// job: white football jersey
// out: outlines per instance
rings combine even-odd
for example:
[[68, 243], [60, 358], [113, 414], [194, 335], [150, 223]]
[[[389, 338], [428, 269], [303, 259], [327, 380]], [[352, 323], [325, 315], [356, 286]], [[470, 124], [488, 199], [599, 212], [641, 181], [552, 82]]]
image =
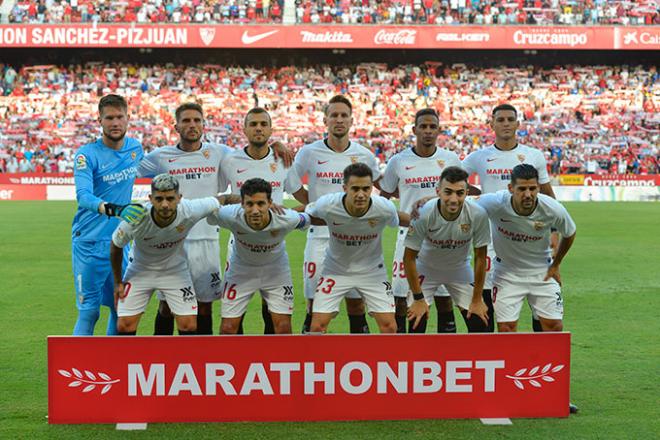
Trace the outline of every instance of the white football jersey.
[[284, 214], [278, 214], [271, 211], [271, 221], [263, 230], [254, 230], [246, 223], [244, 210], [241, 205], [230, 205], [222, 207], [219, 211], [208, 218], [209, 223], [218, 225], [231, 231], [234, 237], [230, 263], [230, 267], [238, 267], [235, 265], [263, 266], [278, 262], [288, 265], [288, 257], [286, 252], [285, 237], [288, 233], [296, 229], [304, 230], [310, 226], [310, 219], [308, 214], [286, 209]]
[[[208, 143], [203, 143], [199, 150], [192, 152], [183, 151], [176, 146], [168, 146], [155, 149], [144, 157], [139, 166], [138, 173], [139, 177], [153, 177], [159, 174], [167, 173], [176, 177], [179, 183], [179, 190], [185, 199], [194, 199], [213, 196], [226, 190], [226, 184], [222, 183], [220, 177], [220, 164], [224, 157], [233, 151], [228, 147], [224, 145]], [[188, 239], [218, 239], [218, 229], [202, 221], [195, 226], [189, 235]]]
[[[303, 146], [296, 155], [293, 168], [298, 179], [302, 179], [304, 175], [308, 175], [308, 182], [309, 202], [316, 202], [322, 195], [343, 191], [343, 171], [349, 164], [360, 162], [369, 166], [373, 173], [373, 180], [377, 181], [380, 176], [380, 171], [377, 159], [370, 150], [352, 141], [347, 149], [340, 153], [333, 151], [327, 144], [325, 139]], [[320, 227], [314, 227], [314, 237], [328, 237], [327, 227]], [[300, 187], [303, 181], [299, 180], [294, 186]]]
[[405, 247], [418, 251], [418, 264], [432, 270], [437, 277], [447, 283], [469, 283], [473, 281], [473, 273], [470, 263], [471, 249], [486, 246], [491, 242], [490, 225], [486, 211], [471, 200], [466, 200], [457, 219], [450, 221], [444, 219], [440, 212], [440, 200], [436, 198], [427, 202], [421, 209], [419, 218], [412, 221], [405, 240]]
[[441, 173], [446, 167], [453, 166], [461, 167], [461, 162], [456, 154], [445, 149], [437, 148], [434, 154], [428, 157], [422, 157], [416, 154], [411, 147], [393, 156], [389, 161], [380, 182], [381, 189], [386, 192], [392, 193], [399, 189], [400, 207], [402, 212], [410, 213], [415, 202], [425, 197], [432, 197], [436, 195], [436, 187], [439, 183]]
[[539, 176], [539, 184], [549, 183], [550, 181], [547, 171], [545, 158], [543, 154], [540, 150], [519, 144], [511, 150], [507, 151], [501, 150], [493, 145], [470, 153], [462, 162], [463, 168], [470, 174], [478, 174], [480, 181], [482, 193], [486, 194], [508, 189], [511, 173], [514, 167], [523, 163], [532, 165], [537, 169]]
[[563, 205], [551, 197], [538, 193], [538, 203], [534, 211], [528, 216], [519, 216], [513, 209], [511, 201], [512, 195], [507, 191], [500, 191], [494, 194], [482, 195], [477, 202], [480, 206], [486, 210], [491, 221], [493, 243], [497, 257], [494, 266], [495, 272], [500, 270], [515, 274], [534, 274], [546, 270], [553, 260], [550, 245], [551, 228], [556, 228], [561, 235], [565, 237], [572, 236], [576, 231], [576, 225]]
[[140, 223], [132, 225], [122, 221], [113, 234], [112, 239], [114, 244], [118, 247], [124, 247], [133, 239], [133, 259], [126, 270], [151, 271], [174, 271], [187, 270], [188, 266], [187, 260], [183, 247], [183, 242], [187, 237], [196, 223], [218, 209], [220, 205], [215, 196], [190, 200], [182, 199], [177, 207], [176, 219], [168, 226], [161, 228], [154, 221], [151, 212], [152, 206], [149, 202], [146, 207], [150, 214], [144, 217]]
[[389, 200], [377, 195], [371, 195], [371, 205], [366, 213], [360, 217], [353, 217], [346, 210], [343, 203], [345, 192], [323, 195], [315, 202], [308, 205], [305, 211], [310, 215], [324, 220], [329, 230], [329, 242], [324, 261], [324, 273], [328, 273], [345, 275], [350, 274], [366, 274], [384, 267], [384, 263], [381, 239], [382, 232], [386, 226], [397, 227], [399, 223], [397, 210], [394, 204]]
[[271, 149], [263, 159], [255, 159], [249, 156], [244, 148], [233, 150], [231, 154], [226, 155], [221, 164], [221, 176], [225, 185], [230, 185], [232, 194], [240, 195], [240, 189], [244, 182], [252, 178], [261, 178], [269, 182], [272, 187], [272, 201], [281, 205], [283, 201], [284, 192], [291, 194], [299, 190], [302, 186], [296, 176], [292, 169], [286, 169], [281, 159], [276, 160], [274, 154]]

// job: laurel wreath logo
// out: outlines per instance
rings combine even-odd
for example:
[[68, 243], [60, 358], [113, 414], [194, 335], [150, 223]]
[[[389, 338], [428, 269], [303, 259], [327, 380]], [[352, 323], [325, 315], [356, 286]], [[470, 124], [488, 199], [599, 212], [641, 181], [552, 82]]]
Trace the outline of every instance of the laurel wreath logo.
[[84, 377], [81, 371], [75, 368], [71, 368], [71, 372], [61, 369], [57, 372], [64, 377], [74, 379], [67, 385], [70, 387], [79, 387], [84, 384], [88, 384], [82, 389], [83, 394], [93, 391], [98, 386], [104, 386], [101, 390], [101, 394], [106, 394], [111, 389], [112, 385], [120, 381], [119, 379], [114, 380], [105, 373], [99, 372], [95, 374], [88, 370], [84, 370]]
[[539, 365], [532, 368], [528, 372], [526, 368], [518, 370], [513, 376], [507, 374], [505, 377], [513, 380], [516, 387], [522, 390], [525, 389], [524, 383], [528, 383], [534, 387], [539, 388], [541, 387], [543, 382], [553, 382], [556, 380], [551, 375], [551, 373], [556, 373], [563, 369], [565, 365], [557, 365], [553, 367], [550, 362], [541, 369]]

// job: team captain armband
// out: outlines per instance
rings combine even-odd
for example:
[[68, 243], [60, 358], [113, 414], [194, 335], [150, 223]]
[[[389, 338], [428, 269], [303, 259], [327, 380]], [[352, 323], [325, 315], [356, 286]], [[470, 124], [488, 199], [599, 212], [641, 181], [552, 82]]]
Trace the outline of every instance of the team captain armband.
[[299, 216], [299, 221], [295, 229], [305, 229], [308, 224], [308, 216], [304, 214], [300, 213]]

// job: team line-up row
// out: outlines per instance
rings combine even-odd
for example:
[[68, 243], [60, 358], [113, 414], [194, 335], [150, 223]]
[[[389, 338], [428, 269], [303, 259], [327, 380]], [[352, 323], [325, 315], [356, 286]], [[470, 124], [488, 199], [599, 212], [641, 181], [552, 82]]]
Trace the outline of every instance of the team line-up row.
[[[253, 292], [261, 292], [266, 333], [292, 334], [293, 286], [284, 237], [295, 229], [307, 230], [304, 264], [304, 292], [307, 299], [307, 314], [303, 331], [325, 332], [345, 297], [351, 333], [369, 332], [364, 305], [383, 333], [407, 332], [425, 332], [430, 303], [437, 304], [439, 332], [455, 332], [453, 304], [458, 306], [470, 332], [494, 331], [495, 320], [499, 331], [515, 331], [522, 304], [527, 299], [535, 318], [535, 330], [562, 331], [563, 305], [559, 267], [575, 238], [575, 225], [564, 207], [554, 200], [542, 152], [516, 143], [517, 110], [506, 103], [493, 108], [491, 125], [497, 141], [469, 155], [463, 160], [436, 145], [440, 124], [436, 111], [424, 108], [415, 114], [415, 146], [392, 157], [382, 175], [372, 152], [349, 139], [353, 105], [341, 94], [330, 99], [324, 115], [326, 137], [303, 147], [293, 159], [283, 145], [269, 146], [271, 123], [269, 113], [258, 107], [247, 112], [244, 121], [245, 147], [234, 149], [204, 142], [204, 110], [196, 103], [181, 104], [175, 112], [178, 145], [159, 148], [144, 156], [140, 144], [126, 135], [128, 115], [125, 99], [109, 94], [99, 102], [99, 120], [104, 134], [97, 141], [81, 147], [75, 157], [75, 178], [79, 209], [73, 223], [73, 267], [79, 316], [73, 334], [92, 334], [101, 303], [112, 308], [108, 334], [135, 334], [141, 316], [154, 290], [161, 300], [155, 326], [155, 334], [172, 334], [175, 321], [180, 334], [212, 334], [212, 302], [222, 298], [220, 334], [242, 333], [242, 320]], [[388, 277], [381, 244], [384, 227], [398, 227], [392, 282]], [[149, 204], [145, 206], [129, 203], [135, 177], [153, 177]], [[223, 280], [220, 274], [218, 227], [232, 231]], [[472, 172], [480, 176], [481, 197], [467, 200], [467, 195], [480, 193], [467, 182]], [[301, 203], [294, 210], [281, 208], [284, 190]], [[400, 199], [399, 211], [390, 200], [392, 196]], [[214, 196], [231, 188], [232, 195]]]

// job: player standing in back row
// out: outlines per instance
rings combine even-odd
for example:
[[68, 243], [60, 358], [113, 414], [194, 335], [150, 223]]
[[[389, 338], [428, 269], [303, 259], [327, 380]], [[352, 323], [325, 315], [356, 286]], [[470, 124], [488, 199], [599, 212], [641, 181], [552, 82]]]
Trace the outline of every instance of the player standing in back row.
[[[351, 102], [344, 96], [338, 95], [331, 98], [325, 110], [324, 119], [328, 137], [304, 146], [297, 154], [293, 165], [298, 178], [302, 179], [305, 174], [309, 177], [308, 191], [303, 188], [293, 194], [297, 200], [314, 202], [323, 195], [342, 191], [344, 170], [348, 165], [360, 162], [365, 164], [372, 170], [374, 183], [379, 179], [380, 173], [377, 160], [371, 151], [349, 139], [349, 133], [353, 122]], [[327, 226], [313, 226], [308, 233], [304, 256], [304, 286], [305, 296], [308, 300], [307, 311], [303, 332], [308, 332], [311, 324], [313, 303], [322, 270], [329, 236]], [[351, 333], [369, 333], [363, 300], [356, 291], [351, 291], [346, 297], [347, 308]]]
[[[401, 211], [410, 214], [415, 203], [426, 197], [435, 197], [442, 171], [451, 166], [460, 166], [461, 162], [456, 154], [436, 146], [440, 128], [437, 112], [429, 107], [416, 112], [413, 131], [416, 137], [416, 146], [397, 153], [389, 160], [380, 183], [381, 195], [388, 198], [398, 190]], [[407, 228], [399, 227], [393, 264], [392, 283], [396, 306], [397, 333], [406, 333], [407, 296], [409, 290], [404, 268], [403, 258]], [[439, 333], [449, 333], [456, 332], [456, 328], [452, 301], [444, 286], [440, 287], [434, 298], [437, 310], [437, 328]], [[423, 319], [414, 331], [424, 333], [426, 328], [426, 319]]]
[[[545, 156], [540, 150], [519, 144], [517, 140], [517, 131], [520, 125], [516, 108], [509, 104], [503, 104], [495, 107], [492, 111], [491, 127], [495, 133], [495, 143], [491, 146], [480, 149], [470, 154], [463, 160], [462, 166], [470, 175], [475, 173], [479, 176], [481, 187], [481, 192], [487, 194], [507, 189], [511, 178], [512, 169], [516, 166], [523, 163], [530, 164], [537, 170], [539, 177], [540, 193], [555, 198], [547, 171]], [[485, 287], [486, 292], [484, 297], [489, 307], [489, 324], [492, 331], [494, 325], [492, 299], [490, 291], [492, 287], [492, 264], [495, 257], [494, 247], [490, 245], [488, 249], [487, 268], [488, 272]], [[534, 331], [541, 331], [541, 326], [534, 316], [533, 323]]]

